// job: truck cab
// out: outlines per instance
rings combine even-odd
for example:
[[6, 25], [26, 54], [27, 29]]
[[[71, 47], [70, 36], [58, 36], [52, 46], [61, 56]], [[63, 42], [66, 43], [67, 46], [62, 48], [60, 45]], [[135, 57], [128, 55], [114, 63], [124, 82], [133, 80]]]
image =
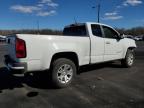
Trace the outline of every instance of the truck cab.
[[78, 36], [85, 37], [89, 37], [91, 45], [90, 48], [91, 51], [90, 52], [91, 57], [90, 58], [90, 62], [91, 64], [100, 62], [104, 62], [106, 61], [120, 59], [124, 58], [128, 47], [130, 47], [135, 48], [136, 46], [135, 42], [131, 39], [127, 39], [123, 37], [124, 36], [119, 34], [116, 30], [109, 26], [105, 24], [89, 22], [85, 23], [75, 24], [73, 24], [65, 27], [63, 34], [66, 36], [72, 36], [74, 35], [80, 37]]

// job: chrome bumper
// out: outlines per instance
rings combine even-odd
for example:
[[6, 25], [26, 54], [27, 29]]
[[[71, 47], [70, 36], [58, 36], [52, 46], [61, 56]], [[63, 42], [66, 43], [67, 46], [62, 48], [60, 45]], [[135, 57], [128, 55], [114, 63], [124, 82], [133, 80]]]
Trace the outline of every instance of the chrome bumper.
[[26, 72], [27, 68], [27, 64], [25, 63], [19, 63], [14, 61], [7, 55], [5, 55], [5, 61], [4, 62], [8, 70], [14, 72], [12, 73], [22, 74]]

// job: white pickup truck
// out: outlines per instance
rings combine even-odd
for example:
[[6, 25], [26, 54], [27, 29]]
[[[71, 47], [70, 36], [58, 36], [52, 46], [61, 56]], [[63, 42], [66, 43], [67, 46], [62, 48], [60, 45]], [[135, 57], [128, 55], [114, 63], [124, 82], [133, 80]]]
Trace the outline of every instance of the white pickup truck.
[[71, 82], [75, 74], [77, 74], [79, 67], [85, 65], [98, 63], [116, 60], [120, 60], [122, 65], [126, 67], [130, 67], [133, 65], [134, 61], [134, 50], [136, 47], [135, 41], [131, 39], [125, 38], [116, 31], [116, 30], [109, 26], [104, 24], [86, 22], [88, 23], [85, 23], [73, 24], [65, 27], [62, 36], [57, 35], [42, 35], [22, 34], [18, 34], [11, 36], [7, 38], [8, 48], [8, 55], [5, 56], [5, 61], [6, 67], [10, 70], [18, 70], [19, 74], [23, 74], [29, 72], [34, 72], [38, 71], [51, 70], [51, 77], [54, 84], [58, 87], [64, 87], [68, 86]]

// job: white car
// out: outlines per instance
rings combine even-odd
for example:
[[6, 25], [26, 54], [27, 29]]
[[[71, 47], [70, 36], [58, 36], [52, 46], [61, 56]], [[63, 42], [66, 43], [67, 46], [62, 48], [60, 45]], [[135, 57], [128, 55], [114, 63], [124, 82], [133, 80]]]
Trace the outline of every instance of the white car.
[[[75, 74], [77, 74], [80, 66], [91, 64], [99, 63], [116, 60], [120, 60], [123, 66], [127, 67], [131, 67], [133, 65], [134, 61], [134, 50], [136, 47], [135, 41], [131, 39], [125, 38], [119, 34], [116, 30], [109, 26], [104, 24], [87, 22], [88, 23], [73, 24], [65, 27], [63, 32], [63, 36], [57, 35], [41, 35], [23, 34], [19, 34], [13, 35], [7, 38], [8, 48], [8, 55], [5, 56], [5, 63], [6, 65], [9, 70], [18, 70], [19, 74], [23, 74], [29, 72], [34, 72], [39, 71], [50, 70], [51, 74], [51, 78], [54, 84], [58, 87], [64, 87], [68, 86], [71, 82]], [[11, 71], [14, 72], [16, 71]]]
[[127, 38], [135, 40], [134, 36], [130, 35], [124, 35], [126, 39]]
[[0, 42], [5, 42], [6, 41], [6, 37], [1, 35], [0, 36]]
[[143, 37], [141, 36], [136, 36], [134, 39], [137, 41], [142, 41], [143, 39]]

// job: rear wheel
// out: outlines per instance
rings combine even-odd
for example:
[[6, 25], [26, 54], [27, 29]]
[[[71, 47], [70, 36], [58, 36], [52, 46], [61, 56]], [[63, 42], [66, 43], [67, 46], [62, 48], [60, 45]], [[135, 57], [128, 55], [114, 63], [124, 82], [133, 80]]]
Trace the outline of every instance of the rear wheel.
[[121, 60], [121, 62], [122, 66], [127, 67], [131, 67], [132, 66], [134, 62], [134, 57], [135, 59], [134, 55], [134, 51], [129, 49], [128, 48], [125, 59]]
[[53, 62], [52, 69], [52, 79], [53, 83], [57, 86], [55, 87], [61, 88], [66, 87], [71, 84], [71, 83], [76, 72], [76, 67], [74, 63], [72, 63], [74, 62], [70, 60], [65, 58], [60, 58], [58, 59]]

